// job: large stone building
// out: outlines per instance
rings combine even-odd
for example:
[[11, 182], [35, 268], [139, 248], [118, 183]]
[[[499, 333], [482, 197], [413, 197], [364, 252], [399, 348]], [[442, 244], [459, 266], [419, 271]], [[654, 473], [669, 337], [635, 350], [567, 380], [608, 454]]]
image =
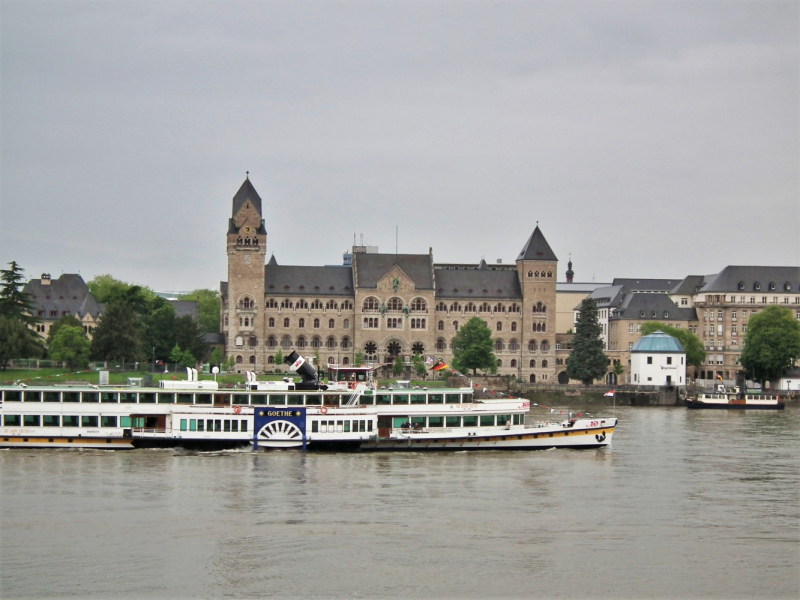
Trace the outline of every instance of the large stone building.
[[50, 329], [54, 323], [64, 316], [71, 316], [77, 318], [81, 323], [87, 335], [91, 339], [94, 330], [103, 311], [103, 305], [97, 302], [80, 274], [61, 274], [58, 279], [53, 280], [49, 274], [45, 273], [38, 279], [32, 279], [27, 282], [22, 291], [30, 296], [33, 303], [33, 315], [39, 319], [39, 323], [32, 327], [43, 337], [47, 337]]
[[307, 355], [319, 354], [322, 363], [351, 364], [359, 351], [370, 362], [389, 363], [399, 356], [409, 363], [414, 353], [452, 359], [452, 343], [459, 327], [476, 315], [485, 321], [493, 333], [499, 372], [530, 381], [557, 381], [555, 337], [557, 258], [537, 225], [513, 265], [479, 263], [471, 265], [435, 264], [432, 249], [426, 254], [381, 254], [355, 245], [349, 266], [281, 266], [273, 256], [266, 265], [266, 233], [262, 200], [248, 177], [235, 195], [227, 231], [228, 280], [221, 283], [223, 330], [227, 355], [235, 357], [238, 370], [273, 371], [279, 349], [284, 355], [293, 349]]

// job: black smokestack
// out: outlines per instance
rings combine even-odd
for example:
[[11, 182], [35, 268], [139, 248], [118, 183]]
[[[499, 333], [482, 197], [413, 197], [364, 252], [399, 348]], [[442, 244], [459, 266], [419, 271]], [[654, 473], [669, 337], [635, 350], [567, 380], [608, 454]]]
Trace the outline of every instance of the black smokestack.
[[295, 384], [295, 389], [302, 390], [306, 390], [327, 389], [327, 386], [321, 385], [316, 371], [311, 364], [302, 357], [296, 351], [292, 351], [291, 353], [284, 357], [284, 363], [290, 366], [294, 365], [298, 360], [302, 361], [299, 367], [295, 371], [302, 377], [302, 382]]

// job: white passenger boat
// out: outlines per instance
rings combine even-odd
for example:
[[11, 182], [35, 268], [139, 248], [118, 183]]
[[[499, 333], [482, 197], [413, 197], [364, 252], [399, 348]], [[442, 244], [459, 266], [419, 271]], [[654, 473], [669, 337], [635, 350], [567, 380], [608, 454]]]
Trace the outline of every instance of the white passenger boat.
[[717, 409], [780, 410], [785, 408], [785, 403], [781, 401], [780, 396], [775, 394], [753, 393], [741, 393], [739, 387], [727, 388], [722, 384], [718, 384], [712, 392], [702, 392], [697, 394], [695, 398], [686, 398], [686, 408], [699, 409]]
[[259, 382], [252, 374], [242, 389], [220, 389], [215, 381], [199, 381], [192, 370], [186, 381], [162, 381], [159, 388], [119, 386], [2, 386], [2, 447], [45, 447], [124, 448], [162, 446], [182, 446], [208, 448], [252, 445], [256, 448], [287, 448], [385, 450], [441, 450], [575, 448], [596, 448], [610, 445], [617, 422], [615, 417], [582, 417], [559, 420], [530, 419], [531, 402], [518, 398], [476, 399], [472, 388], [422, 388], [399, 384], [380, 388], [374, 378], [374, 368], [345, 366], [329, 368], [332, 378], [326, 384], [317, 380], [315, 370], [293, 351], [287, 359], [302, 380]]

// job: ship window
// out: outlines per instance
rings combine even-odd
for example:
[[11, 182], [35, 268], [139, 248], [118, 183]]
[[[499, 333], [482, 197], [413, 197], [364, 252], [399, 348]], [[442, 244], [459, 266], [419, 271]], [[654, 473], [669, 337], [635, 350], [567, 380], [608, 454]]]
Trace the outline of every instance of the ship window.
[[136, 393], [125, 392], [120, 394], [120, 401], [123, 403], [136, 403]]
[[23, 424], [27, 427], [40, 427], [40, 415], [24, 415]]
[[158, 393], [158, 403], [166, 404], [170, 404], [174, 402], [174, 393]]
[[428, 396], [428, 403], [433, 404], [442, 404], [444, 400], [444, 398], [442, 394], [432, 394]]
[[286, 395], [270, 395], [268, 398], [268, 405], [286, 405]]
[[180, 431], [187, 431], [187, 419], [181, 419], [180, 422]]
[[60, 427], [60, 417], [57, 415], [43, 415], [43, 426], [48, 427]]
[[62, 417], [62, 427], [78, 427], [79, 420], [77, 415], [66, 415]]
[[117, 427], [117, 416], [101, 416], [101, 427]]
[[446, 403], [449, 404], [460, 404], [461, 402], [461, 395], [459, 394], [446, 394]]
[[318, 395], [314, 394], [316, 395], [307, 395], [305, 404], [308, 405], [315, 405], [317, 406], [322, 404], [322, 395]]
[[[156, 397], [155, 393], [150, 392], [148, 393], [139, 393], [139, 403], [156, 403]], [[85, 398], [85, 393], [84, 396]]]
[[99, 402], [99, 394], [96, 392], [82, 392], [82, 403], [95, 403]]
[[224, 422], [224, 431], [226, 432], [230, 432], [231, 430], [231, 422], [229, 419], [225, 419]]
[[84, 415], [81, 419], [81, 427], [98, 427], [98, 416], [90, 416]]
[[493, 426], [495, 422], [495, 418], [494, 415], [481, 415], [480, 418], [480, 425], [483, 426]]
[[189, 424], [189, 430], [194, 432], [195, 431], [197, 430], [197, 420], [195, 419], [190, 419]]
[[241, 420], [240, 425], [240, 432], [245, 433], [248, 431], [247, 425], [247, 421], [245, 420]]
[[463, 419], [463, 426], [466, 427], [472, 427], [477, 426], [478, 422], [478, 417], [476, 416], [464, 416]]
[[392, 396], [387, 394], [378, 394], [376, 400], [376, 404], [381, 405], [387, 405], [391, 404], [391, 400]]
[[444, 416], [431, 416], [428, 420], [429, 422], [428, 427], [436, 427], [440, 428], [444, 426]]
[[310, 424], [312, 425], [311, 429], [312, 433], [318, 433], [319, 431], [319, 422], [315, 420]]
[[195, 399], [195, 403], [198, 404], [212, 404], [212, 399], [211, 394], [196, 394]]
[[177, 404], [192, 404], [193, 400], [193, 395], [190, 393], [177, 393]]
[[500, 425], [504, 426], [507, 424], [511, 422], [511, 415], [498, 415], [497, 418], [497, 424]]
[[446, 417], [446, 426], [449, 427], [459, 427], [460, 425], [460, 417], [456, 416], [450, 416]]
[[393, 398], [393, 404], [397, 405], [400, 404], [409, 404], [409, 396], [404, 394], [402, 395], [395, 395]]
[[425, 404], [426, 402], [426, 396], [423, 394], [412, 394], [411, 397], [411, 404]]
[[349, 420], [345, 420], [344, 423], [344, 432], [349, 433], [350, 431], [350, 427], [351, 423]]
[[9, 390], [4, 392], [4, 397], [5, 401], [9, 402], [14, 401], [21, 401], [22, 396], [22, 392], [18, 391], [13, 391]]
[[198, 421], [197, 419], [197, 431], [200, 432], [204, 432], [205, 426], [204, 428], [205, 422], [203, 419], [199, 419]]
[[101, 403], [118, 403], [118, 393], [109, 393], [103, 392], [105, 393], [101, 393]]
[[291, 406], [302, 406], [303, 404], [303, 395], [289, 395], [288, 398], [288, 405]]

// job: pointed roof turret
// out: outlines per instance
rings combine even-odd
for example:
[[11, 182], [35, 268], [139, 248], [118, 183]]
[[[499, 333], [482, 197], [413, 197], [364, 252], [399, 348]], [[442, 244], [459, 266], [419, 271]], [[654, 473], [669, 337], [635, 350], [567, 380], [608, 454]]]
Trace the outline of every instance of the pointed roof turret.
[[573, 264], [571, 260], [571, 254], [568, 263], [568, 269], [566, 272], [567, 283], [572, 283], [574, 277]]
[[248, 176], [239, 189], [233, 198], [233, 205], [232, 216], [235, 216], [248, 199], [251, 202], [260, 216], [262, 214], [261, 199], [251, 182]]
[[488, 266], [485, 260], [485, 259], [482, 258], [477, 268], [477, 270], [488, 270]]
[[278, 264], [274, 254], [272, 254], [270, 259], [268, 263], [266, 263], [270, 266], [277, 266]]
[[529, 260], [554, 261], [558, 260], [538, 226], [538, 221], [537, 226], [523, 248], [516, 260], [516, 261]]

